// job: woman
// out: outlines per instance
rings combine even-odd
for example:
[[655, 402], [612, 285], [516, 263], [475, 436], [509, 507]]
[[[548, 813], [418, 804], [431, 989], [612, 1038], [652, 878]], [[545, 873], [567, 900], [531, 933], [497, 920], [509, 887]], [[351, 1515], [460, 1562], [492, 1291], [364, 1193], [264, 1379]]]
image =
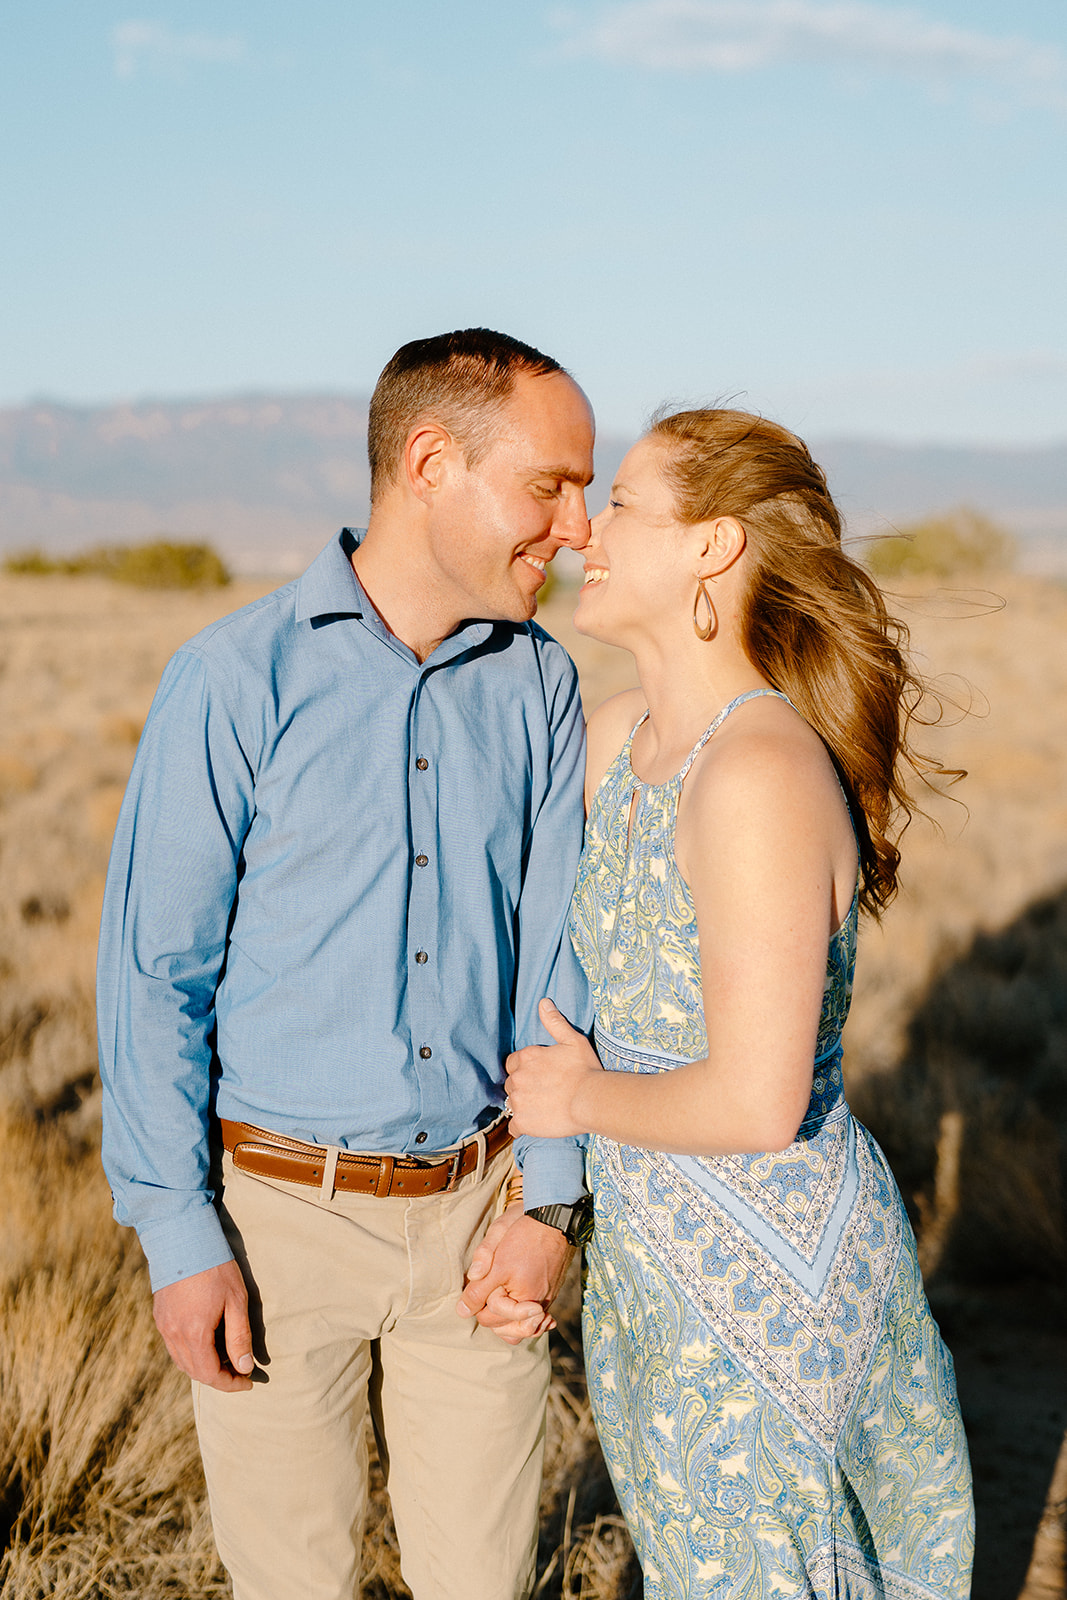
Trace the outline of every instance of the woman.
[[906, 748], [908, 712], [920, 690], [874, 583], [841, 552], [840, 521], [821, 472], [797, 437], [740, 411], [703, 410], [661, 417], [624, 460], [607, 509], [594, 521], [576, 627], [633, 651], [642, 688], [609, 701], [589, 722], [588, 833], [573, 904], [571, 935], [596, 992], [598, 1055], [546, 1000], [541, 1014], [557, 1045], [513, 1055], [507, 1085], [515, 1132], [551, 1136], [587, 1133], [596, 1218], [582, 1315], [590, 1390], [605, 1455], [643, 1566], [647, 1600], [701, 1597], [962, 1597], [968, 1594], [973, 1534], [969, 1467], [950, 1360], [927, 1307], [908, 1218], [880, 1150], [851, 1116], [842, 1095], [840, 1035], [849, 1004], [859, 910], [877, 913], [894, 894], [899, 856], [887, 833], [909, 804], [899, 767], [932, 768]]

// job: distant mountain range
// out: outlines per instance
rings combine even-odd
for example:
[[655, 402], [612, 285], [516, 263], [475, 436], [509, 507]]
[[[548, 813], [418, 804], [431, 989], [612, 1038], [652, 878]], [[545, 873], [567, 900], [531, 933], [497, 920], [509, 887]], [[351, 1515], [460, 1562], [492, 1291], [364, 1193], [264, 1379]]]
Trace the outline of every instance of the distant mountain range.
[[[56, 554], [94, 543], [139, 541], [162, 533], [209, 540], [241, 572], [289, 573], [300, 569], [340, 524], [362, 525], [367, 514], [366, 400], [344, 395], [253, 395], [201, 401], [152, 401], [88, 408], [45, 402], [0, 411], [0, 551], [37, 547]], [[1024, 567], [1067, 573], [1067, 444], [1013, 449], [899, 445], [857, 438], [809, 440], [853, 532], [868, 533], [966, 502], [989, 515], [1019, 535]], [[597, 448], [597, 481], [589, 504], [596, 510], [630, 441], [606, 436]]]

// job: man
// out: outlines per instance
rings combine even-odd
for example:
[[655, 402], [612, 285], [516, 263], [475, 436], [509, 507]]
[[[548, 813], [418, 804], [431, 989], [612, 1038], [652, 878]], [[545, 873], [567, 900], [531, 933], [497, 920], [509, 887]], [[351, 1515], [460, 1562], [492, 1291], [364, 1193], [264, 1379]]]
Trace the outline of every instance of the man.
[[[593, 418], [583, 393], [552, 359], [500, 334], [473, 329], [404, 346], [381, 374], [369, 415], [372, 509], [363, 540], [344, 529], [300, 579], [197, 635], [168, 665], [146, 726], [116, 834], [103, 916], [99, 995], [106, 1159], [118, 1220], [136, 1225], [151, 1268], [157, 1323], [174, 1360], [190, 1376], [217, 1540], [239, 1600], [354, 1596], [366, 1491], [365, 1420], [370, 1409], [386, 1469], [406, 1580], [418, 1600], [512, 1600], [532, 1585], [548, 1371], [545, 1329], [583, 1197], [581, 1149], [569, 1141], [519, 1141], [525, 1208], [503, 1205], [513, 1158], [502, 1109], [503, 1060], [512, 1049], [543, 1038], [535, 1007], [547, 992], [583, 1027], [589, 1001], [563, 932], [581, 837], [583, 726], [573, 663], [531, 620], [549, 561], [589, 538], [583, 490], [592, 477]], [[459, 1310], [465, 1266], [495, 1217]]]

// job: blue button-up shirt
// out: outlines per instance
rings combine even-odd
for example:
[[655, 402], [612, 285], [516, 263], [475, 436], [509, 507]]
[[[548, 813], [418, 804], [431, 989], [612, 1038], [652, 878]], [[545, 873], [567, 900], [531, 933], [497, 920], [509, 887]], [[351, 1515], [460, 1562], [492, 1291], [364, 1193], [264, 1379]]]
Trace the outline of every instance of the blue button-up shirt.
[[[519, 1045], [547, 1041], [535, 1009], [546, 993], [583, 1029], [592, 1020], [587, 986], [564, 932], [581, 840], [584, 731], [575, 668], [562, 648], [534, 624], [473, 622], [446, 639], [423, 663], [385, 628], [362, 591], [349, 559], [356, 542], [346, 529], [297, 581], [213, 625], [180, 649], [166, 668], [142, 737], [118, 824], [106, 889], [99, 963], [98, 1016], [105, 1109], [104, 1156], [119, 1221], [136, 1226], [157, 1288], [230, 1258], [209, 1187], [210, 1112], [308, 1141], [365, 1151], [430, 1155], [484, 1126], [502, 1103], [503, 1058]], [[575, 1200], [583, 1190], [581, 1141], [519, 1140], [526, 1206]]]

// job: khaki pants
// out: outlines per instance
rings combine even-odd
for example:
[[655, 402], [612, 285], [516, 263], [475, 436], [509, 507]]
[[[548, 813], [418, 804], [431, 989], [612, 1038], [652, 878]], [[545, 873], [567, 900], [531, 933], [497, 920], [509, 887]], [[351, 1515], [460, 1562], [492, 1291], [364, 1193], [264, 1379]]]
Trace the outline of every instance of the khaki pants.
[[233, 1579], [236, 1600], [355, 1600], [367, 1485], [366, 1420], [369, 1410], [379, 1439], [400, 1546], [403, 1576], [417, 1600], [514, 1600], [528, 1594], [533, 1584], [549, 1367], [546, 1337], [514, 1348], [454, 1310], [471, 1252], [502, 1203], [502, 1188], [512, 1167], [510, 1148], [447, 1194], [413, 1199], [338, 1194], [324, 1204], [316, 1190], [238, 1172], [225, 1157], [223, 1224], [249, 1287], [257, 1379], [250, 1392], [227, 1394], [194, 1383], [194, 1406], [218, 1550]]

